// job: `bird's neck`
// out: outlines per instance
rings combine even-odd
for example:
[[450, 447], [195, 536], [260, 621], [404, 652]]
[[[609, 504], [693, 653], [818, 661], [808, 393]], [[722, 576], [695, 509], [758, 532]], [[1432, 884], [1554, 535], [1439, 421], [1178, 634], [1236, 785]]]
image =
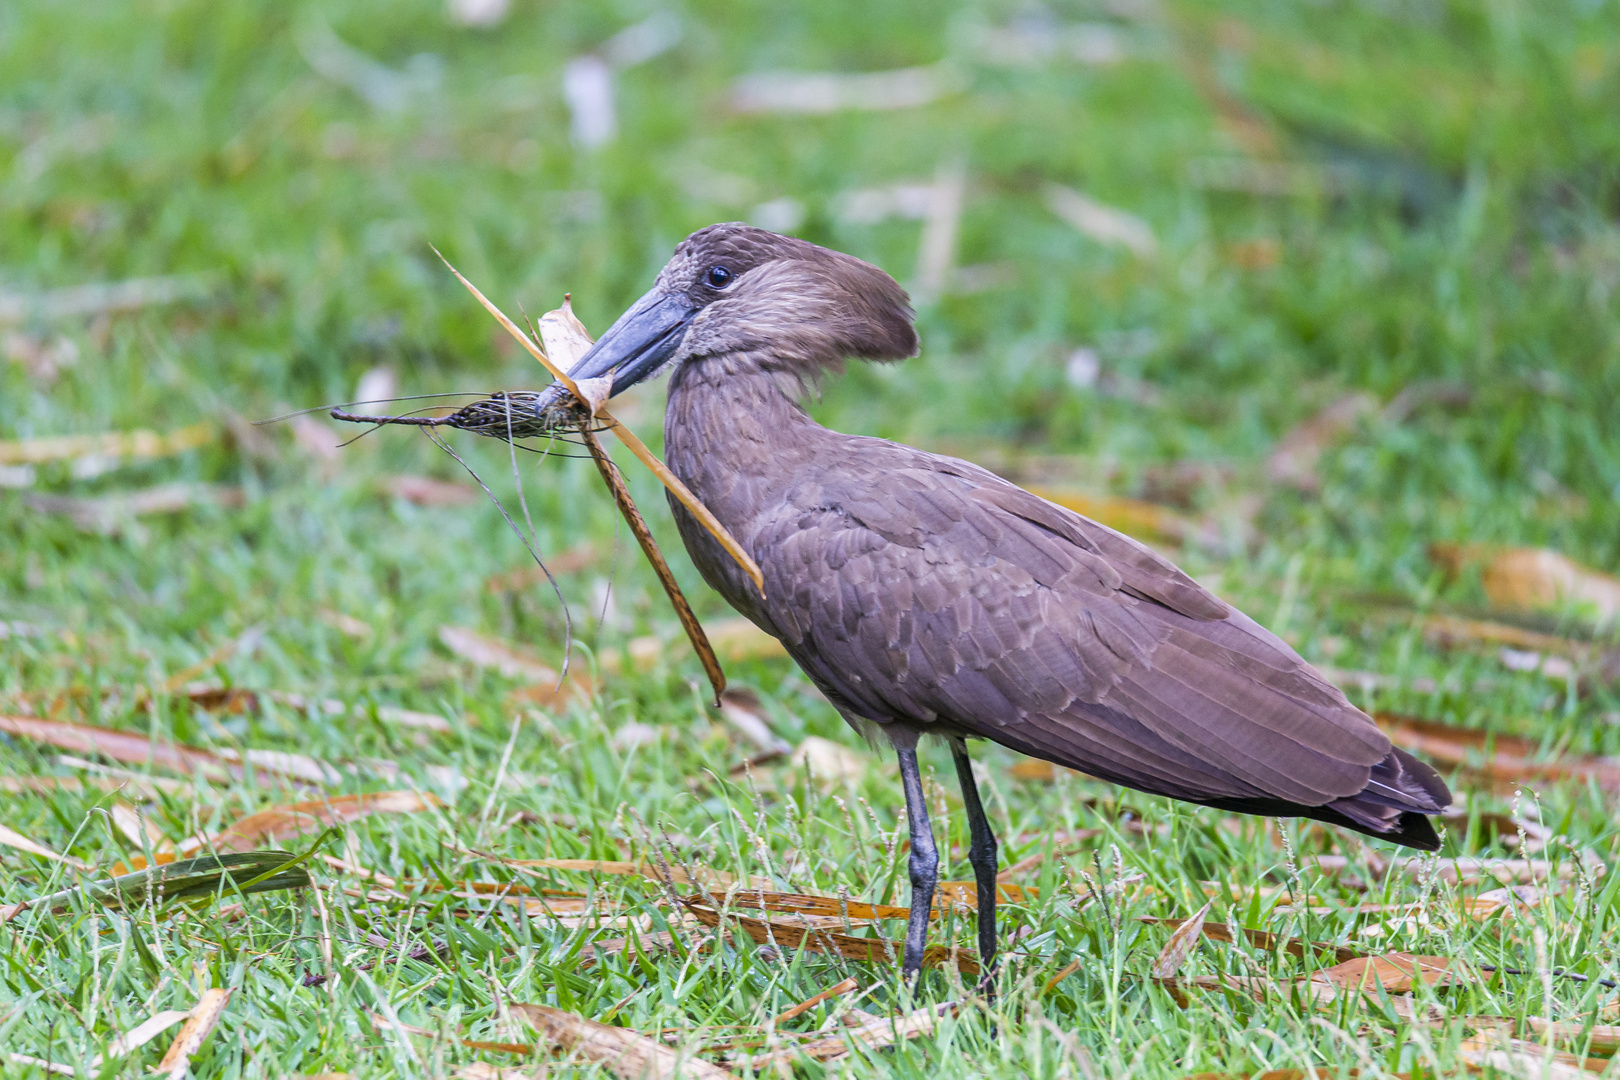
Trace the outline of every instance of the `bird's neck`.
[[[666, 413], [665, 450], [669, 467], [758, 562], [768, 555], [753, 544], [762, 517], [779, 507], [788, 489], [831, 458], [827, 442], [837, 436], [815, 423], [798, 403], [798, 383], [767, 355], [731, 354], [683, 364], [671, 380]], [[706, 581], [737, 609], [769, 632], [777, 633], [756, 589], [710, 534], [671, 496], [670, 506], [688, 553]]]
[[671, 381], [666, 412], [665, 445], [670, 467], [728, 527], [740, 527], [761, 506], [771, 488], [790, 482], [799, 465], [813, 457], [817, 443], [827, 434], [800, 405], [797, 379], [765, 353], [733, 353], [690, 362], [677, 370]]

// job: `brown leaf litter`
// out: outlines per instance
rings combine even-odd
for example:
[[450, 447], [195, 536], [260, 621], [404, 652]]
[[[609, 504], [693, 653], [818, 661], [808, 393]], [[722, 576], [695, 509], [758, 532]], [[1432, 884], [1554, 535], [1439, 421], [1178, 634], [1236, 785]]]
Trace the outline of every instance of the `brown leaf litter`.
[[1620, 790], [1620, 760], [1563, 753], [1549, 760], [1535, 760], [1541, 753], [1540, 744], [1528, 739], [1476, 729], [1469, 729], [1404, 715], [1380, 712], [1374, 718], [1396, 746], [1422, 755], [1432, 761], [1490, 781], [1509, 789], [1523, 783], [1542, 781], [1592, 782], [1605, 790]]
[[678, 1076], [696, 1080], [735, 1080], [735, 1074], [687, 1053], [680, 1052], [628, 1029], [609, 1026], [550, 1006], [515, 1002], [511, 1007], [513, 1012], [528, 1021], [545, 1040], [582, 1059], [602, 1065], [607, 1071], [626, 1080], [675, 1080]]
[[[705, 926], [718, 927], [728, 919], [740, 928], [757, 944], [774, 948], [801, 948], [838, 955], [847, 959], [880, 964], [894, 964], [903, 949], [903, 943], [883, 938], [860, 937], [793, 920], [777, 918], [755, 918], [715, 909], [705, 899], [690, 897], [682, 900], [683, 906]], [[978, 976], [979, 964], [975, 957], [953, 947], [933, 945], [926, 947], [922, 965], [928, 967], [952, 964], [965, 976]], [[734, 903], [741, 897], [732, 897]]]
[[1556, 551], [1547, 548], [1505, 547], [1481, 544], [1436, 543], [1429, 547], [1430, 558], [1454, 576], [1471, 566], [1479, 569], [1482, 586], [1492, 607], [1502, 611], [1533, 613], [1575, 608], [1585, 610], [1597, 624], [1613, 623], [1620, 614], [1620, 578], [1585, 566]]

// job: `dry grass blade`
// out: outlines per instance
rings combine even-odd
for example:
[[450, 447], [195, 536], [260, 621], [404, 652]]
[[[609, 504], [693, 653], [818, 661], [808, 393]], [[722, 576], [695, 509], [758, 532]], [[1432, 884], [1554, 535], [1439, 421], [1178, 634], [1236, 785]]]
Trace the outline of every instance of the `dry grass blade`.
[[522, 1016], [549, 1041], [585, 1059], [599, 1064], [610, 1073], [626, 1080], [674, 1080], [679, 1077], [695, 1080], [736, 1080], [735, 1073], [677, 1051], [627, 1029], [611, 1027], [553, 1007], [538, 1004], [514, 1003], [511, 1011]]
[[[729, 532], [679, 479], [627, 428], [605, 409], [593, 408], [592, 413], [604, 422], [631, 451], [701, 523], [744, 570], [763, 594], [763, 575], [756, 563]], [[558, 367], [507, 317], [434, 248], [435, 252], [455, 276], [496, 320], [579, 401], [590, 407], [589, 399], [567, 373]]]
[[767, 1027], [774, 1027], [800, 1015], [831, 999], [854, 992], [859, 989], [859, 983], [854, 977], [850, 977], [783, 1011], [767, 1021]]
[[142, 429], [123, 432], [108, 432], [86, 435], [46, 437], [13, 441], [0, 441], [0, 464], [41, 464], [56, 461], [120, 460], [129, 459], [144, 460], [176, 455], [212, 442], [218, 435], [218, 428], [206, 422], [162, 433]]
[[217, 1024], [232, 993], [231, 989], [211, 988], [205, 990], [189, 1015], [184, 1025], [164, 1055], [156, 1070], [167, 1074], [170, 1080], [177, 1080], [189, 1071], [190, 1059], [199, 1049]]
[[1168, 979], [1176, 976], [1195, 946], [1203, 930], [1205, 919], [1211, 907], [1211, 901], [1176, 928], [1150, 968], [1150, 974], [1157, 979]]
[[[688, 898], [682, 903], [705, 926], [718, 927], [727, 916], [734, 922], [757, 944], [774, 947], [801, 948], [841, 956], [846, 959], [881, 964], [891, 964], [900, 954], [902, 944], [884, 938], [858, 937], [822, 927], [811, 927], [785, 919], [759, 919], [732, 913], [726, 916], [704, 903]], [[954, 963], [963, 976], [976, 977], [979, 973], [979, 964], [973, 956], [941, 945], [931, 945], [926, 948], [922, 961], [924, 968]]]
[[94, 869], [87, 864], [73, 857], [60, 854], [48, 847], [30, 839], [4, 825], [0, 825], [0, 844], [64, 864], [82, 872], [87, 872]]

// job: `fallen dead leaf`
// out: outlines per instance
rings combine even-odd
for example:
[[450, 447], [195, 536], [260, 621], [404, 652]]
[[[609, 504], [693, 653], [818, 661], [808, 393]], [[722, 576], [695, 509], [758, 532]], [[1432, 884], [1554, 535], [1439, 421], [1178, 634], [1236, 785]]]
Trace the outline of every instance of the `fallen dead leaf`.
[[[1202, 936], [1225, 943], [1235, 943], [1238, 934], [1253, 947], [1269, 951], [1282, 950], [1297, 958], [1303, 958], [1308, 953], [1333, 956], [1336, 963], [1344, 963], [1360, 958], [1365, 954], [1343, 947], [1277, 936], [1265, 931], [1247, 928], [1234, 929], [1227, 924], [1206, 922], [1199, 928]], [[1142, 917], [1141, 922], [1169, 926], [1178, 930], [1187, 925], [1190, 920]]]
[[1223, 248], [1223, 255], [1228, 262], [1243, 269], [1250, 270], [1265, 270], [1273, 268], [1281, 262], [1282, 246], [1276, 239], [1262, 237], [1230, 243]]
[[[379, 1031], [387, 1030], [436, 1040], [441, 1037], [440, 1033], [387, 1018], [368, 1010], [367, 1014], [374, 1028]], [[537, 1049], [530, 1044], [471, 1040], [453, 1037], [455, 1042], [467, 1048], [530, 1056]], [[493, 1076], [499, 1074], [498, 1070], [494, 1072], [468, 1074], [476, 1076]], [[533, 1076], [533, 1072], [524, 1072], [523, 1076]], [[520, 1075], [513, 1071], [507, 1071], [511, 1075]]]
[[1162, 505], [1141, 500], [1108, 495], [1091, 494], [1070, 489], [1033, 485], [1028, 490], [1039, 497], [1106, 526], [1143, 540], [1181, 544], [1213, 541], [1202, 525]]
[[1464, 981], [1459, 961], [1444, 957], [1416, 955], [1403, 952], [1392, 952], [1348, 960], [1332, 967], [1316, 971], [1311, 977], [1315, 981], [1327, 983], [1341, 988], [1368, 991], [1381, 987], [1389, 993], [1406, 993], [1419, 984], [1430, 986], [1456, 985]]
[[1592, 1057], [1585, 1058], [1556, 1050], [1541, 1044], [1508, 1037], [1497, 1032], [1486, 1031], [1462, 1040], [1457, 1049], [1458, 1059], [1475, 1068], [1497, 1075], [1553, 1080], [1584, 1080], [1594, 1073], [1606, 1071], [1612, 1059]]
[[192, 705], [211, 711], [241, 714], [262, 712], [265, 700], [290, 709], [334, 717], [370, 718], [374, 708], [376, 720], [404, 727], [443, 732], [453, 730], [452, 722], [440, 715], [386, 705], [349, 704], [332, 699], [311, 698], [301, 694], [278, 691], [253, 690], [216, 684], [202, 683], [185, 685], [183, 692]]
[[679, 1076], [697, 1080], [736, 1080], [735, 1074], [689, 1054], [677, 1051], [630, 1030], [608, 1026], [550, 1006], [526, 1003], [512, 1003], [512, 1012], [525, 1018], [547, 1040], [587, 1060], [599, 1063], [608, 1071], [627, 1080], [676, 1080]]
[[1509, 785], [1533, 781], [1561, 780], [1592, 781], [1606, 790], [1620, 789], [1620, 763], [1611, 759], [1565, 754], [1549, 760], [1534, 760], [1542, 752], [1538, 744], [1522, 738], [1475, 729], [1469, 729], [1399, 714], [1376, 713], [1374, 719], [1395, 744], [1438, 763]]
[[156, 848], [165, 842], [164, 834], [158, 826], [131, 804], [121, 799], [116, 799], [109, 809], [109, 814], [115, 826], [133, 846], [139, 849], [149, 847]]
[[1425, 615], [1421, 623], [1425, 639], [1436, 646], [1453, 648], [1475, 645], [1504, 645], [1517, 649], [1567, 657], [1579, 661], [1586, 661], [1593, 658], [1595, 651], [1590, 644], [1509, 624], [1440, 613]]
[[[553, 859], [523, 860], [502, 858], [457, 846], [456, 850], [516, 868], [541, 869], [619, 876], [638, 876], [660, 881], [664, 879], [664, 870], [653, 863], [603, 860]], [[695, 878], [679, 864], [671, 863], [668, 867], [670, 883], [680, 885], [696, 885], [724, 889], [739, 883], [739, 879], [728, 873], [703, 867], [696, 868]], [[771, 889], [771, 882], [764, 877], [752, 876], [740, 884], [754, 890]]]
[[850, 1056], [856, 1047], [870, 1051], [884, 1048], [917, 1036], [931, 1033], [942, 1019], [955, 1015], [959, 1007], [954, 1001], [925, 1007], [897, 1017], [878, 1017], [856, 1027], [849, 1027], [826, 1038], [775, 1051], [769, 1055], [752, 1059], [751, 1066], [764, 1072], [770, 1069], [788, 1067], [803, 1058], [819, 1061], [833, 1061]]
[[67, 517], [83, 531], [109, 535], [119, 532], [135, 518], [157, 514], [172, 514], [199, 506], [241, 507], [246, 499], [241, 488], [183, 482], [100, 496], [81, 496], [30, 494], [23, 497], [24, 504], [40, 513]]
[[372, 627], [367, 623], [357, 618], [331, 609], [323, 608], [318, 610], [317, 617], [324, 623], [332, 627], [351, 639], [357, 641], [369, 640], [374, 634]]
[[713, 621], [705, 625], [704, 630], [717, 656], [723, 661], [735, 663], [756, 660], [780, 658], [788, 655], [785, 646], [777, 639], [741, 616]]
[[416, 475], [392, 475], [381, 478], [379, 487], [388, 495], [419, 506], [430, 507], [450, 507], [470, 505], [480, 498], [479, 490], [469, 485]]
[[[847, 916], [850, 920], [904, 919], [909, 917], [910, 907], [872, 904], [820, 894], [783, 893], [743, 888], [732, 891], [727, 898], [728, 906], [840, 919]], [[936, 910], [930, 917], [937, 917], [940, 913]]]
[[92, 1070], [97, 1069], [105, 1058], [124, 1056], [144, 1045], [176, 1024], [188, 1019], [190, 1013], [176, 1010], [166, 1010], [153, 1015], [135, 1027], [115, 1037], [104, 1055], [97, 1055], [91, 1059], [89, 1066]]
[[177, 1080], [189, 1071], [191, 1057], [196, 1054], [217, 1024], [232, 993], [231, 989], [211, 988], [204, 991], [157, 1067], [156, 1071], [167, 1073], [170, 1080]]
[[1530, 1016], [1525, 1019], [1526, 1027], [1538, 1037], [1558, 1042], [1585, 1043], [1593, 1053], [1612, 1054], [1620, 1050], [1620, 1026], [1574, 1022], [1559, 1022], [1540, 1017]]
[[856, 752], [843, 744], [816, 736], [807, 736], [793, 752], [790, 761], [795, 768], [809, 768], [813, 776], [824, 782], [835, 783], [857, 780], [865, 774], [866, 760]]
[[147, 307], [205, 298], [211, 290], [210, 278], [195, 276], [161, 276], [63, 286], [32, 295], [0, 291], [0, 327], [30, 320], [51, 321], [95, 315], [124, 313]]
[[821, 114], [858, 110], [881, 111], [925, 105], [958, 89], [962, 83], [961, 76], [951, 67], [936, 65], [863, 73], [766, 71], [744, 76], [734, 81], [731, 94], [731, 109], [741, 113], [778, 113]]
[[[862, 937], [841, 933], [825, 927], [811, 927], [783, 919], [759, 919], [732, 913], [725, 915], [700, 900], [688, 898], [682, 901], [692, 915], [706, 926], [718, 927], [726, 917], [740, 927], [756, 944], [778, 948], [801, 948], [838, 955], [848, 959], [880, 964], [896, 963], [903, 950], [903, 943], [875, 937]], [[969, 954], [940, 945], [930, 945], [925, 950], [922, 963], [926, 967], [954, 964], [964, 976], [978, 976], [979, 970], [977, 959]]]
[[114, 730], [67, 722], [20, 716], [0, 715], [0, 732], [82, 754], [98, 754], [126, 764], [148, 765], [186, 774], [195, 774], [211, 780], [226, 780], [241, 774], [240, 768], [210, 751], [158, 742], [139, 732]]
[[740, 734], [754, 744], [763, 755], [779, 756], [790, 754], [794, 748], [772, 730], [766, 718], [763, 703], [754, 692], [745, 688], [732, 686], [721, 695], [720, 708], [721, 717]]
[[1285, 434], [1267, 461], [1266, 472], [1271, 481], [1308, 492], [1315, 492], [1322, 484], [1315, 467], [1323, 452], [1351, 430], [1360, 419], [1377, 411], [1378, 403], [1371, 395], [1358, 392], [1343, 396]]
[[80, 860], [73, 857], [60, 854], [46, 846], [28, 838], [4, 825], [0, 825], [0, 844], [63, 864], [84, 872], [92, 871], [92, 867]]
[[[100, 776], [91, 778], [48, 776], [25, 776], [21, 777], [0, 777], [0, 792], [13, 793], [32, 792], [79, 791], [90, 789], [105, 791], [120, 791], [145, 799], [154, 799], [160, 792], [173, 793], [185, 790], [186, 784], [166, 778], [152, 778], [132, 776]], [[76, 759], [66, 759], [63, 764], [79, 764]]]
[[[498, 595], [524, 591], [549, 584], [546, 574], [539, 566], [530, 565], [493, 575], [486, 580], [485, 587], [488, 592]], [[546, 561], [546, 566], [555, 577], [578, 573], [590, 567], [602, 557], [595, 545], [583, 544]]]
[[441, 643], [453, 654], [478, 666], [492, 669], [509, 678], [529, 680], [536, 683], [556, 685], [560, 677], [555, 669], [523, 649], [509, 642], [462, 627], [445, 626], [440, 628], [438, 636]]
[[1156, 979], [1169, 979], [1176, 976], [1195, 946], [1203, 931], [1204, 923], [1212, 902], [1208, 902], [1190, 918], [1182, 922], [1172, 933], [1169, 939], [1150, 967], [1150, 975]]
[[1584, 566], [1560, 552], [1544, 548], [1504, 548], [1487, 545], [1438, 543], [1430, 546], [1430, 557], [1454, 575], [1470, 564], [1481, 567], [1481, 583], [1492, 606], [1503, 611], [1534, 612], [1571, 607], [1585, 608], [1599, 624], [1613, 622], [1620, 613], [1620, 578]]

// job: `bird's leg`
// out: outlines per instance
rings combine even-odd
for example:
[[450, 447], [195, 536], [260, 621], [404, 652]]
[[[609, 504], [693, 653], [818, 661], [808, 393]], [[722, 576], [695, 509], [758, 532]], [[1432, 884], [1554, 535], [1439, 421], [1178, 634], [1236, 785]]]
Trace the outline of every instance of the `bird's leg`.
[[976, 887], [979, 956], [982, 978], [986, 986], [993, 986], [997, 947], [996, 918], [997, 888], [997, 843], [979, 796], [965, 742], [960, 739], [951, 739], [951, 746], [970, 831], [971, 842], [969, 860], [974, 870]]
[[914, 746], [896, 748], [906, 801], [910, 838], [909, 873], [912, 888], [901, 977], [908, 982], [914, 979], [921, 967], [938, 872], [938, 857], [931, 829]]

